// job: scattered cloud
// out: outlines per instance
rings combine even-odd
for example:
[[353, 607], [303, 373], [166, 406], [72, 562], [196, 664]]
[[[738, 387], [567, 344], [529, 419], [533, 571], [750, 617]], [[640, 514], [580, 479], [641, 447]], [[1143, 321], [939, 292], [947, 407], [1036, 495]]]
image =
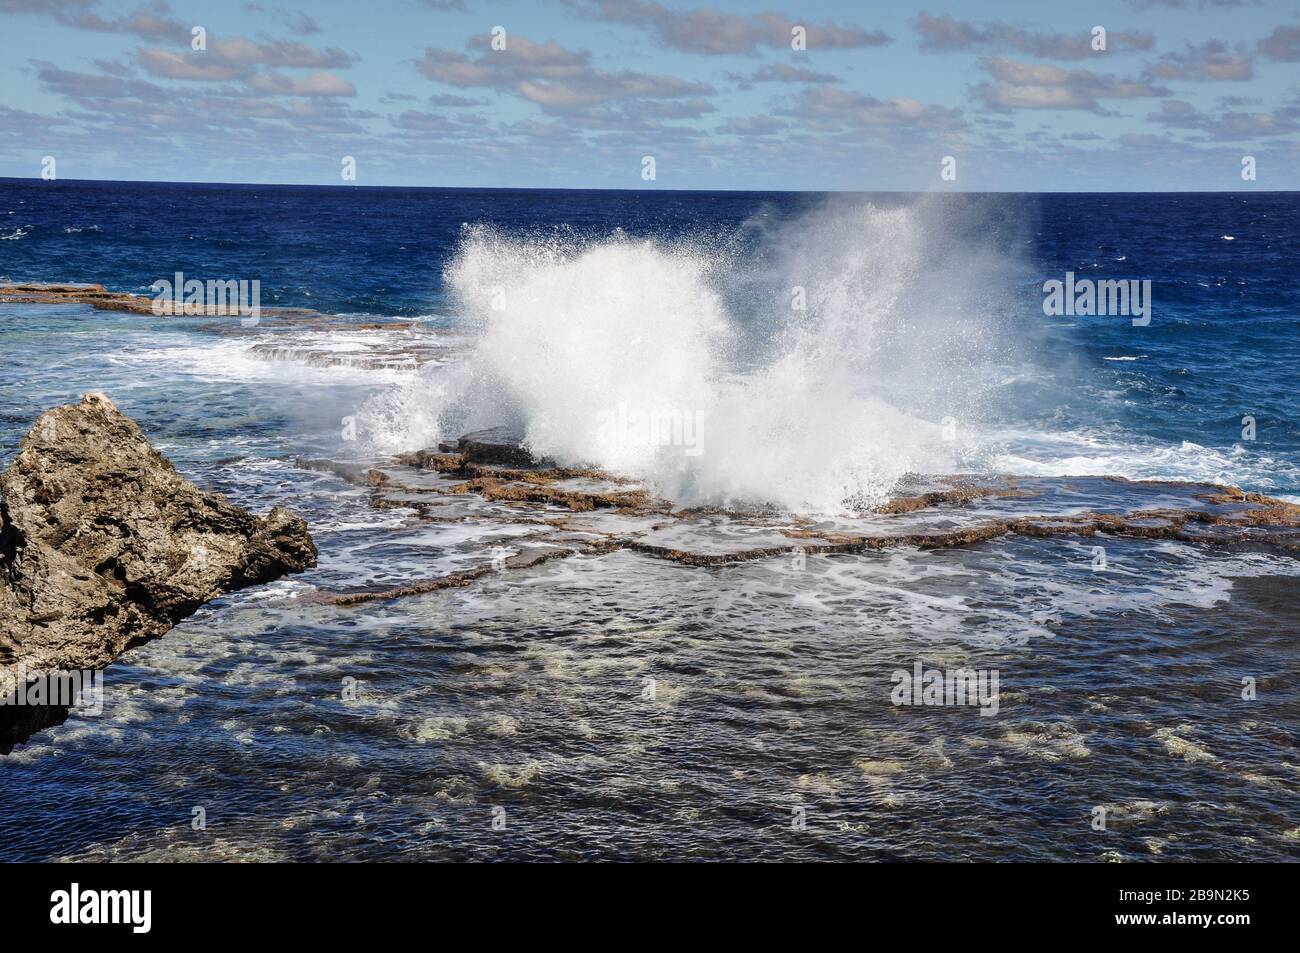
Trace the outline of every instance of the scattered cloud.
[[174, 19], [167, 2], [156, 2], [124, 15], [105, 17], [98, 12], [100, 5], [98, 0], [0, 0], [0, 12], [50, 16], [63, 25], [96, 32], [130, 34], [146, 40], [168, 40], [189, 42], [191, 27]]
[[780, 83], [797, 83], [816, 84], [839, 83], [843, 80], [838, 75], [783, 63], [764, 64], [749, 74], [728, 73], [728, 79], [739, 84], [742, 89], [751, 88], [753, 84], [769, 82]]
[[616, 102], [642, 102], [663, 99], [694, 99], [714, 94], [716, 90], [708, 84], [672, 76], [641, 73], [628, 70], [609, 71], [595, 67], [587, 50], [570, 51], [554, 40], [538, 42], [517, 34], [509, 36], [506, 50], [491, 50], [489, 38], [480, 36], [470, 40], [467, 46], [475, 55], [429, 47], [415, 63], [417, 70], [429, 79], [460, 88], [486, 88], [510, 93], [533, 103], [548, 112], [565, 113]]
[[1258, 2], [1258, 0], [1198, 0], [1194, 3], [1189, 0], [1129, 0], [1130, 6], [1140, 9], [1147, 9], [1157, 7], [1163, 7], [1177, 9], [1184, 9], [1196, 6], [1203, 8], [1217, 7], [1228, 8], [1246, 6]]
[[261, 92], [274, 94], [312, 97], [323, 96], [337, 96], [350, 97], [356, 95], [356, 90], [351, 83], [329, 72], [319, 72], [304, 76], [289, 76], [281, 74], [258, 74], [249, 81], [252, 88]]
[[1162, 102], [1160, 110], [1147, 116], [1148, 121], [1170, 128], [1194, 131], [1212, 140], [1242, 142], [1291, 134], [1300, 130], [1300, 106], [1292, 104], [1273, 111], [1249, 112], [1230, 110], [1214, 115], [1200, 111], [1191, 102], [1171, 99]]
[[1054, 65], [1025, 63], [1002, 58], [985, 59], [983, 65], [994, 81], [978, 84], [972, 91], [974, 98], [989, 108], [1000, 111], [1026, 109], [1101, 110], [1100, 100], [1169, 96], [1169, 90], [1145, 80], [1124, 78], [1096, 73], [1085, 69], [1065, 69]]
[[[452, 94], [434, 94], [427, 98], [428, 103], [433, 106], [459, 108], [484, 106], [489, 104], [489, 100], [481, 98], [475, 98], [460, 96]], [[413, 95], [410, 99], [416, 99]]]
[[1212, 39], [1198, 45], [1188, 44], [1185, 51], [1167, 53], [1147, 72], [1151, 78], [1164, 81], [1243, 81], [1251, 79], [1254, 74], [1251, 57], [1244, 47], [1231, 48], [1220, 40]]
[[804, 90], [796, 99], [794, 107], [782, 112], [812, 126], [827, 129], [834, 128], [884, 130], [929, 134], [959, 132], [967, 127], [959, 109], [927, 104], [908, 97], [893, 97], [882, 100], [870, 95], [829, 87], [813, 87]]
[[248, 75], [247, 67], [237, 64], [232, 64], [217, 57], [193, 56], [170, 50], [151, 48], [137, 50], [137, 59], [141, 67], [150, 75], [159, 78], [201, 81], [232, 81]]
[[488, 122], [484, 117], [472, 115], [450, 116], [442, 113], [414, 110], [407, 110], [390, 120], [392, 125], [403, 132], [418, 136], [468, 138], [483, 136], [483, 126]]
[[[191, 50], [190, 25], [157, 0], [0, 0], [7, 26], [39, 23], [43, 38], [56, 25], [69, 44], [52, 43], [39, 60], [9, 65], [18, 93], [0, 92], [0, 127], [13, 134], [0, 147], [0, 160], [20, 155], [13, 144], [74, 155], [134, 156], [170, 175], [179, 167], [264, 160], [269, 167], [291, 153], [337, 173], [335, 155], [354, 154], [397, 170], [439, 168], [472, 177], [528, 163], [555, 172], [603, 167], [627, 170], [619, 185], [639, 183], [637, 160], [648, 149], [662, 159], [660, 171], [745, 166], [752, 182], [784, 187], [810, 169], [853, 183], [856, 172], [946, 154], [996, 156], [1006, 169], [1036, 159], [1090, 164], [1126, 160], [1125, 149], [1142, 149], [1148, 161], [1223, 152], [1225, 142], [1278, 156], [1300, 156], [1300, 107], [1281, 63], [1300, 62], [1300, 26], [1244, 18], [1234, 31], [1197, 28], [1192, 15], [1164, 18], [1183, 46], [1141, 30], [1111, 30], [1106, 53], [1091, 50], [1091, 16], [1066, 33], [1054, 18], [1025, 23], [923, 11], [913, 19], [917, 41], [888, 50], [889, 69], [864, 68], [862, 56], [820, 56], [823, 51], [871, 50], [893, 42], [883, 30], [764, 9], [765, 0], [753, 0], [748, 10], [706, 9], [700, 0], [558, 0], [568, 28], [581, 17], [585, 47], [510, 32], [505, 50], [492, 50], [486, 24], [435, 14], [467, 9], [462, 0], [425, 0], [407, 5], [447, 38], [427, 47], [415, 37], [383, 38], [400, 58], [359, 72], [349, 27], [272, 0], [232, 5], [245, 16], [247, 37], [208, 32], [206, 51]], [[935, 66], [977, 70], [964, 105], [950, 89], [916, 98], [905, 94], [922, 87], [912, 72]], [[1120, 103], [1139, 100], [1113, 128], [1080, 115], [1053, 117], [1052, 110], [1118, 117]], [[42, 114], [22, 98], [36, 90], [63, 104]], [[807, 29], [808, 55], [789, 48], [794, 26]], [[1201, 0], [1149, 0], [1148, 7], [1197, 7]], [[1106, 58], [1115, 52], [1139, 61], [1121, 72]]]
[[794, 27], [801, 26], [806, 30], [807, 50], [854, 49], [881, 46], [892, 40], [881, 30], [867, 30], [861, 27], [797, 21], [782, 13], [770, 12], [739, 14], [704, 8], [685, 10], [670, 9], [653, 0], [563, 0], [566, 4], [587, 18], [631, 25], [651, 33], [662, 45], [679, 51], [704, 54], [752, 54], [762, 47], [790, 50]]
[[275, 40], [260, 42], [240, 37], [227, 39], [209, 36], [207, 53], [229, 62], [253, 66], [338, 69], [354, 65], [355, 57], [338, 48], [316, 49], [295, 41]]
[[732, 117], [720, 124], [715, 131], [720, 134], [744, 137], [756, 137], [769, 136], [787, 129], [791, 126], [788, 121], [770, 116], [751, 116], [747, 117]]
[[[998, 22], [975, 22], [955, 19], [950, 13], [937, 16], [922, 11], [914, 22], [921, 36], [920, 49], [932, 52], [1014, 52], [1041, 58], [1071, 60], [1100, 57], [1107, 54], [1093, 50], [1091, 31], [1083, 30], [1070, 34], [1033, 32]], [[1107, 53], [1151, 50], [1155, 42], [1153, 34], [1146, 32], [1111, 31], [1107, 35]]]
[[1300, 61], [1300, 26], [1283, 25], [1275, 28], [1269, 36], [1258, 41], [1257, 48], [1259, 55], [1272, 60], [1286, 62], [1293, 62]]
[[[355, 86], [331, 70], [351, 67], [356, 58], [338, 48], [316, 49], [296, 41], [284, 40], [256, 41], [240, 37], [231, 38], [209, 37], [207, 50], [195, 51], [186, 46], [179, 50], [144, 48], [136, 49], [135, 60], [148, 76], [160, 79], [218, 83], [241, 81], [251, 90], [268, 95], [323, 96], [356, 96]], [[293, 76], [280, 73], [276, 69], [317, 69], [308, 76]]]
[[323, 32], [316, 20], [307, 13], [300, 11], [291, 13], [283, 10], [276, 10], [275, 15], [293, 34], [303, 36], [314, 35]]

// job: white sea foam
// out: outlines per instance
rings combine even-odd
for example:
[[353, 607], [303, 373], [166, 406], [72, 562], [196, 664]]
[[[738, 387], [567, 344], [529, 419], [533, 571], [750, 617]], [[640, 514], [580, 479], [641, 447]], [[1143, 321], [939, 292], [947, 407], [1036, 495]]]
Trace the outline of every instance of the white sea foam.
[[[266, 347], [273, 339], [256, 337], [225, 339], [197, 344], [179, 334], [158, 336], [160, 347], [125, 350], [113, 356], [112, 361], [127, 364], [152, 365], [165, 364], [197, 379], [215, 382], [250, 382], [293, 379], [308, 383], [317, 382], [323, 385], [356, 384], [403, 380], [411, 376], [414, 370], [402, 367], [376, 368], [364, 366], [360, 358], [367, 355], [346, 334], [332, 338], [318, 334], [309, 339], [284, 339], [285, 354], [259, 352], [259, 346]], [[309, 362], [305, 353], [301, 360], [294, 360], [291, 348], [295, 345], [308, 349], [337, 352], [340, 356], [350, 351], [360, 355], [355, 365], [342, 360], [335, 364], [316, 366]]]
[[1230, 448], [1213, 448], [1184, 440], [1180, 445], [1166, 444], [1128, 434], [1075, 430], [1050, 433], [1003, 432], [988, 437], [990, 445], [1001, 443], [1000, 452], [989, 451], [985, 465], [994, 472], [1041, 476], [1119, 476], [1137, 480], [1176, 480], [1246, 486], [1266, 492], [1300, 481], [1300, 471], [1290, 462], [1264, 451], [1238, 443]]
[[[857, 201], [816, 209], [798, 222], [773, 227], [758, 219], [747, 228], [765, 230], [757, 252], [738, 253], [734, 236], [662, 242], [616, 235], [597, 242], [562, 233], [523, 237], [470, 227], [444, 277], [478, 343], [467, 359], [453, 367], [424, 370], [413, 383], [387, 392], [360, 409], [357, 422], [377, 450], [407, 450], [477, 427], [509, 423], [521, 428], [532, 451], [569, 464], [591, 464], [646, 479], [661, 493], [681, 503], [770, 502], [794, 511], [832, 512], [881, 500], [908, 471], [943, 472], [959, 469], [986, 396], [1007, 375], [998, 358], [1017, 338], [998, 327], [1010, 310], [999, 290], [1012, 286], [1005, 257], [958, 237], [951, 207], [928, 202], [889, 208]], [[698, 454], [685, 454], [679, 446], [615, 439], [606, 421], [623, 407], [644, 413], [691, 413], [702, 421]]]
[[[1253, 448], [1169, 444], [1128, 432], [1024, 423], [1054, 398], [1058, 375], [1077, 361], [1053, 336], [1049, 350], [1037, 335], [1056, 330], [1024, 319], [1025, 303], [1014, 295], [1028, 273], [997, 242], [999, 223], [986, 206], [927, 200], [892, 206], [845, 198], [781, 223], [761, 212], [735, 233], [668, 240], [635, 239], [622, 234], [587, 240], [563, 231], [521, 235], [468, 226], [443, 278], [472, 345], [463, 361], [425, 369], [372, 398], [355, 414], [362, 439], [378, 452], [414, 450], [483, 426], [512, 425], [535, 453], [572, 465], [593, 465], [638, 478], [678, 504], [770, 503], [794, 512], [833, 513], [872, 505], [888, 496], [905, 474], [980, 470], [1043, 476], [1102, 475], [1231, 483], [1277, 493], [1300, 478], [1294, 465]], [[637, 432], [668, 439], [628, 439], [626, 421], [638, 414], [660, 423]], [[1133, 365], [1149, 357], [1141, 352], [1108, 357], [1107, 361]]]

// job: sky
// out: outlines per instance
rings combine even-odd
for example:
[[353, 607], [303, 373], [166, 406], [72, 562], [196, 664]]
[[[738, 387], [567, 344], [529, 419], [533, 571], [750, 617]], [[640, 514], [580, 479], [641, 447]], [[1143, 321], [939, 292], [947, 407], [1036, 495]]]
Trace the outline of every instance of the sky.
[[[58, 178], [222, 182], [485, 187], [986, 191], [1300, 190], [1300, 0], [1102, 0], [1098, 2], [830, 2], [654, 0], [318, 0], [310, 3], [226, 0], [0, 0], [0, 177], [38, 177], [52, 156]], [[1241, 176], [1246, 156], [1252, 157], [1256, 179]]]

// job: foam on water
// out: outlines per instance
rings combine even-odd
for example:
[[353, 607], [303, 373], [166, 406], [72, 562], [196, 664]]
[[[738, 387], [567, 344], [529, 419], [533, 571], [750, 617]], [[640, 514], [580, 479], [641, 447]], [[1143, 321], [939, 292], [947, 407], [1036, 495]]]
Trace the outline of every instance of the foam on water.
[[1280, 489], [1300, 482], [1300, 469], [1266, 449], [1249, 449], [1240, 442], [1229, 448], [1208, 447], [1189, 441], [1167, 445], [1135, 435], [1073, 430], [1056, 433], [1035, 432], [1026, 437], [1012, 431], [989, 435], [989, 448], [988, 467], [997, 472], [1036, 476], [1119, 476], [1137, 480], [1175, 480], [1247, 486], [1290, 500]]
[[993, 472], [1034, 475], [1101, 475], [1229, 483], [1286, 496], [1300, 481], [1282, 446], [1219, 444], [1205, 428], [1188, 425], [1191, 441], [1154, 437], [1140, 429], [1170, 412], [1179, 386], [1159, 380], [1147, 351], [1126, 349], [1092, 359], [1069, 332], [1041, 316], [1040, 274], [1018, 257], [1030, 227], [1012, 201], [950, 203], [941, 196], [889, 203], [840, 196], [789, 219], [757, 213], [739, 228], [681, 237], [580, 236], [568, 231], [521, 233], [467, 226], [443, 277], [461, 326], [475, 342], [464, 361], [429, 369], [371, 399], [356, 415], [370, 449], [384, 453], [417, 449], [480, 427], [513, 425], [534, 452], [568, 465], [591, 465], [635, 477], [681, 505], [759, 503], [798, 513], [838, 513], [870, 506], [888, 497], [907, 473]]
[[[664, 495], [683, 504], [767, 502], [795, 512], [831, 512], [877, 503], [905, 473], [959, 470], [967, 444], [944, 419], [958, 414], [972, 426], [996, 380], [1001, 356], [1015, 336], [1001, 332], [1010, 263], [977, 243], [953, 236], [971, 229], [931, 202], [888, 208], [858, 201], [821, 207], [798, 221], [772, 226], [758, 220], [737, 234], [668, 242], [615, 235], [596, 241], [561, 232], [520, 237], [480, 227], [468, 229], [444, 277], [478, 343], [467, 360], [451, 368], [426, 369], [415, 382], [374, 399], [358, 415], [368, 439], [380, 451], [408, 450], [477, 427], [510, 423], [521, 429], [532, 451], [567, 464], [589, 464], [645, 479]], [[671, 421], [653, 433], [637, 421]]]
[[[196, 341], [179, 334], [157, 336], [159, 346], [151, 348], [126, 348], [109, 359], [116, 363], [145, 366], [169, 365], [179, 372], [201, 380], [221, 383], [295, 379], [308, 383], [335, 385], [346, 383], [368, 384], [377, 381], [400, 381], [410, 376], [412, 370], [401, 367], [373, 367], [343, 362], [326, 366], [314, 365], [305, 360], [279, 359], [258, 351], [267, 344], [264, 339], [253, 337]], [[318, 334], [311, 337], [285, 340], [286, 349], [296, 343], [319, 350], [329, 350], [341, 353], [358, 349], [354, 339], [359, 336], [343, 333], [328, 336]]]

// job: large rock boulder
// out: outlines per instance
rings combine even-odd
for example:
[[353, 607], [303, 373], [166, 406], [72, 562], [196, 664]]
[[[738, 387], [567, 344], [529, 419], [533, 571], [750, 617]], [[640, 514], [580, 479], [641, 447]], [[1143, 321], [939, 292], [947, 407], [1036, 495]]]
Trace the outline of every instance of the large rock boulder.
[[[88, 394], [79, 405], [56, 408], [43, 415], [22, 442], [20, 452], [0, 479], [0, 696], [11, 696], [21, 673], [101, 669], [129, 647], [156, 638], [213, 598], [314, 566], [317, 554], [304, 520], [280, 508], [261, 518], [187, 481], [147, 441], [138, 426], [102, 395]], [[0, 753], [39, 725], [41, 718], [10, 705], [0, 705]], [[46, 723], [60, 720], [53, 712]]]
[[465, 463], [525, 468], [533, 466], [538, 462], [524, 446], [522, 432], [509, 427], [495, 427], [469, 433], [460, 437], [456, 443], [439, 443], [439, 449], [445, 452], [461, 454]]

